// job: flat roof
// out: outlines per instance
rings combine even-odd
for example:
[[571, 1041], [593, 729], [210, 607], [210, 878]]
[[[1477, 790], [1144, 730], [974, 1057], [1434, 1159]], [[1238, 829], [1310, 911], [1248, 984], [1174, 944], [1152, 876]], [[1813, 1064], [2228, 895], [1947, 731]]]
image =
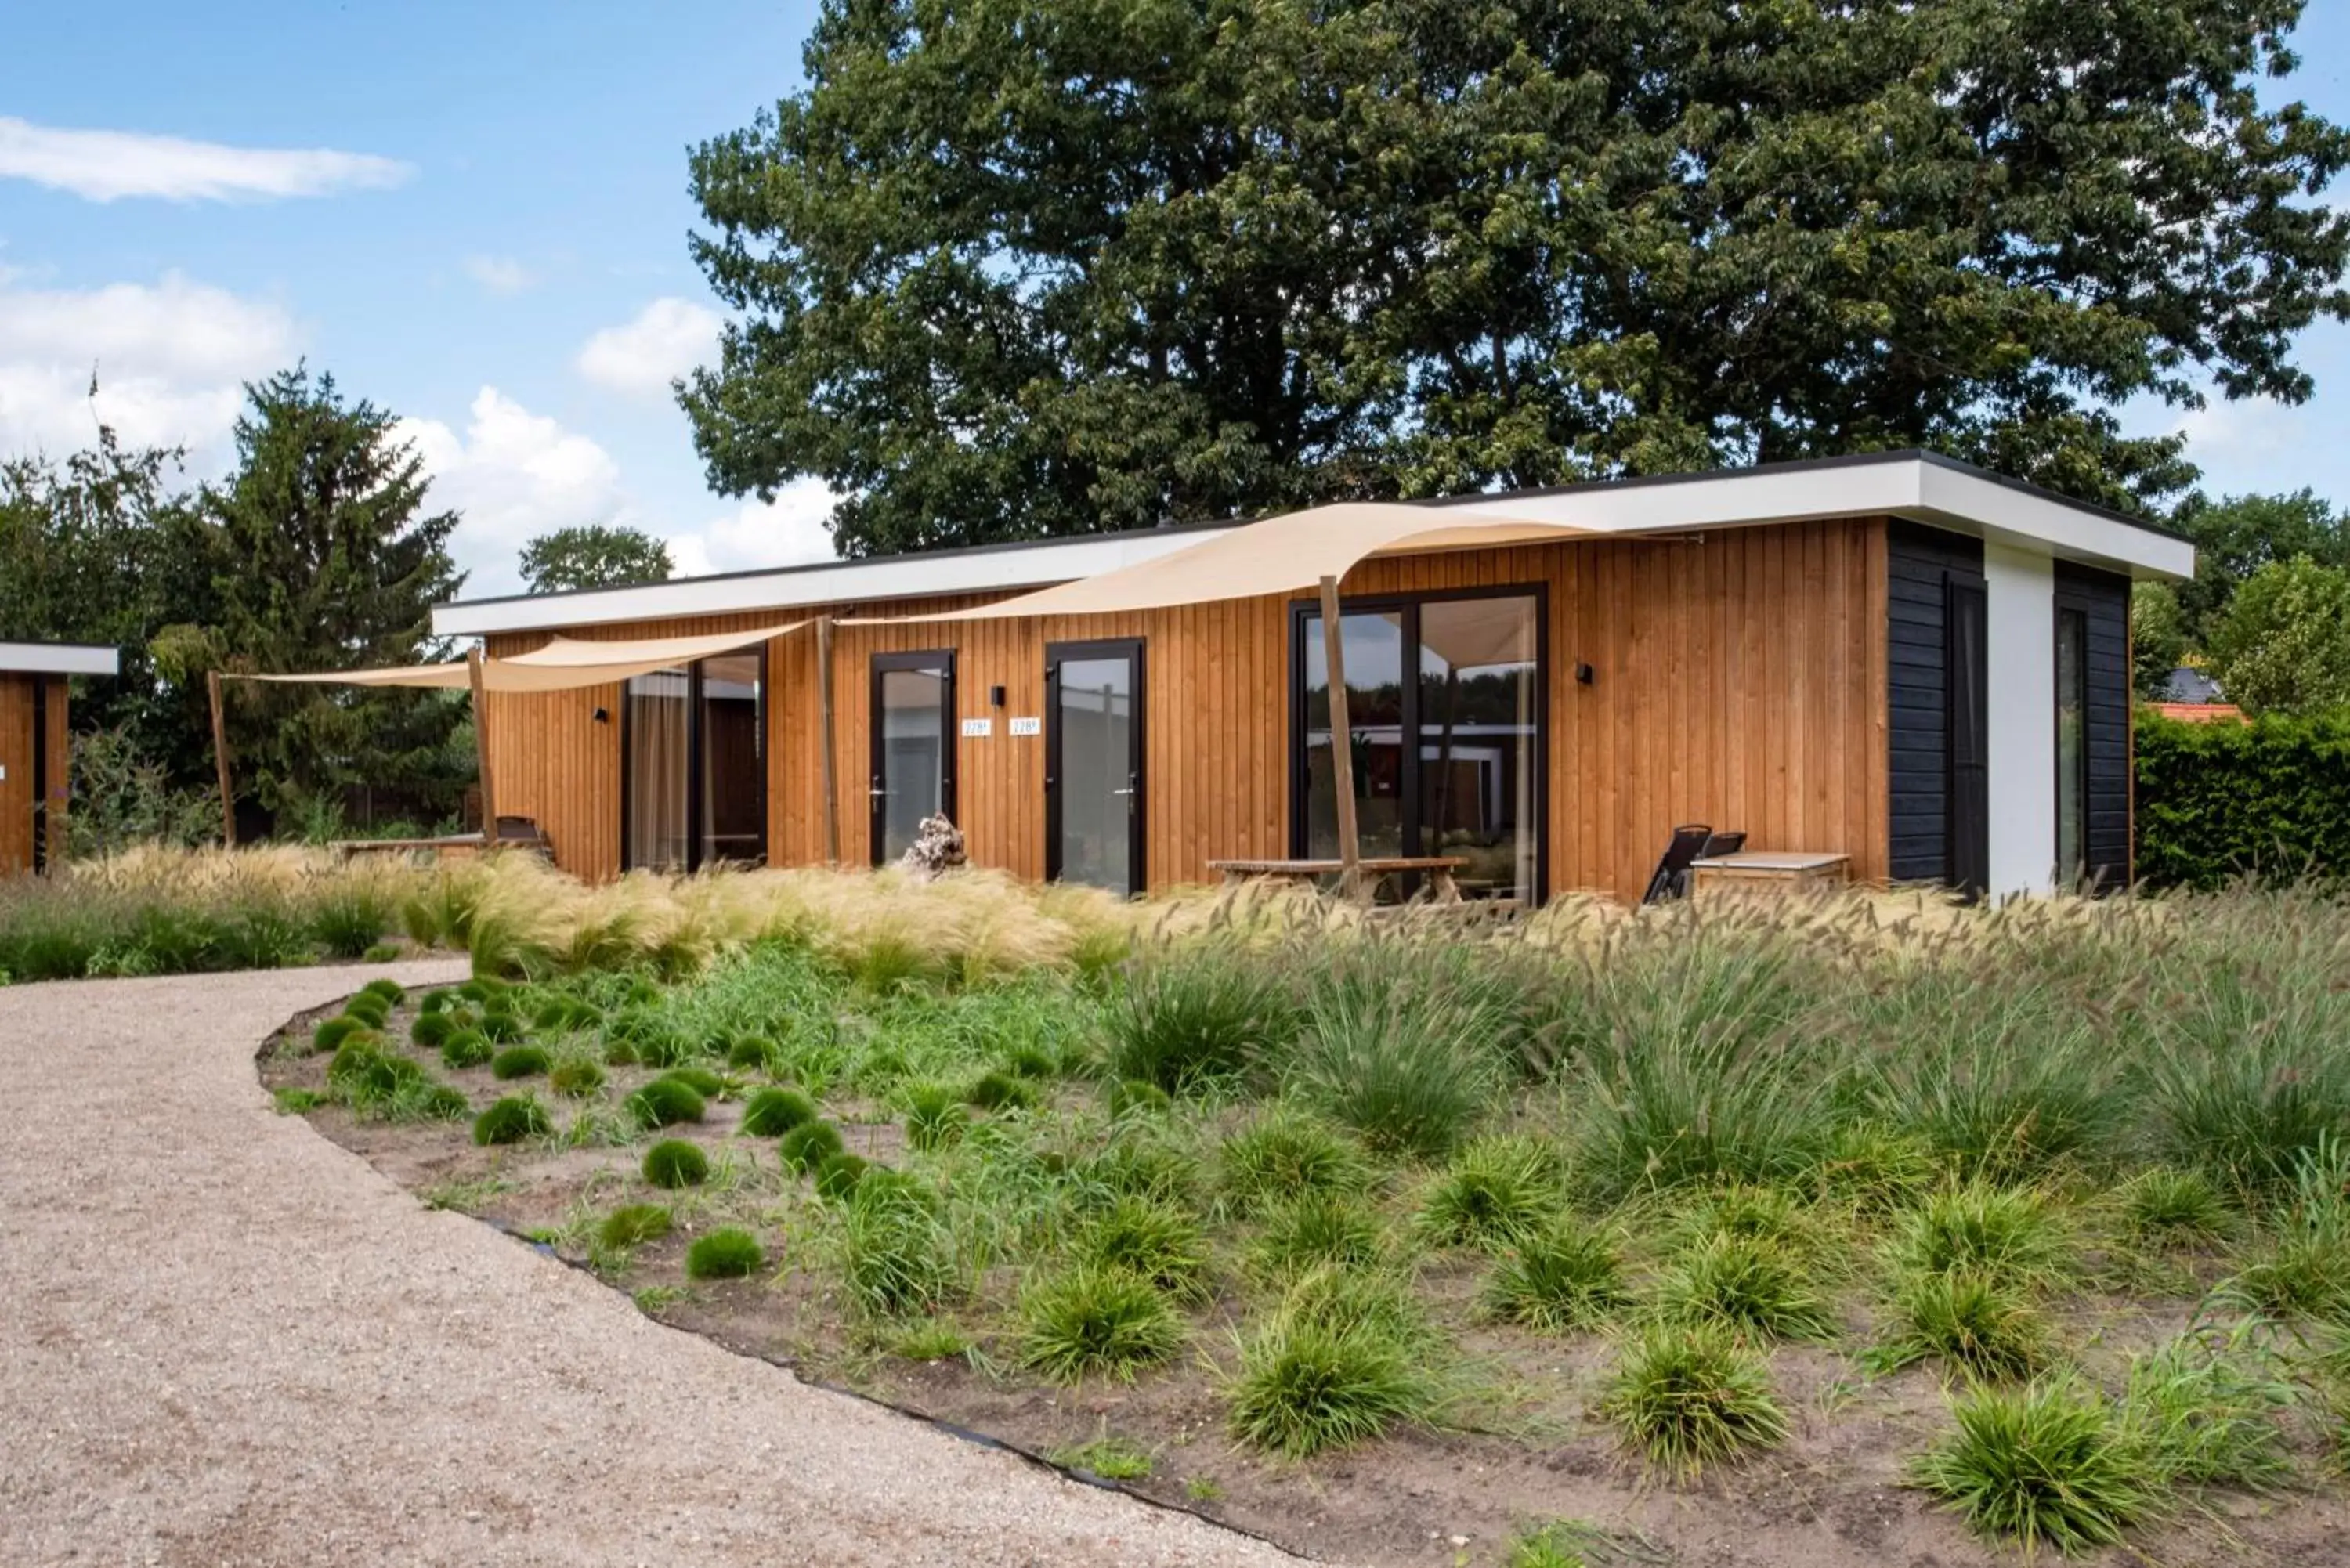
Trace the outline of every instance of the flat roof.
[[120, 651], [112, 646], [19, 641], [0, 641], [0, 672], [43, 674], [109, 676], [119, 674]]
[[[1597, 481], [1544, 489], [1455, 495], [1417, 503], [1435, 506], [1508, 502], [1513, 515], [1636, 536], [1847, 516], [1898, 516], [2140, 577], [2184, 577], [2193, 572], [2193, 545], [2166, 528], [1933, 452], [1912, 450], [1783, 462], [1743, 468]], [[458, 601], [433, 608], [433, 631], [440, 636], [471, 636], [828, 605], [1026, 590], [1097, 575], [1172, 554], [1210, 535], [1246, 524], [1237, 520], [858, 558], [612, 587]]]

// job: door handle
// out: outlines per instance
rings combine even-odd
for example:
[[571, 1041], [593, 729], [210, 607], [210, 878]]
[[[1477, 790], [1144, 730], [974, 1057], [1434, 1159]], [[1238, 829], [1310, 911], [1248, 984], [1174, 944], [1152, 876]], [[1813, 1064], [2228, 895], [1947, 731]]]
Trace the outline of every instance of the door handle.
[[868, 790], [868, 794], [873, 797], [883, 797], [890, 794], [887, 789], [879, 787], [873, 787]]
[[1113, 790], [1109, 793], [1114, 796], [1118, 796], [1122, 797], [1133, 795], [1138, 792], [1132, 788]]

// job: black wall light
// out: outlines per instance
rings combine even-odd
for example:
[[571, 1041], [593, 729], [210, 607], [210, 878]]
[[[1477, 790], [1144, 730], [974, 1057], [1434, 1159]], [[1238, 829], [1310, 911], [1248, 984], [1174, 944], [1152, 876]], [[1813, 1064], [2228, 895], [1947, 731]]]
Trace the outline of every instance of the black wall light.
[[1579, 684], [1587, 685], [1593, 684], [1596, 673], [1593, 666], [1589, 662], [1577, 661], [1575, 667], [1575, 679]]
[[609, 722], [608, 711], [605, 707], [598, 706], [593, 711], [592, 717], [594, 722], [600, 723], [605, 723]]
[[992, 706], [1001, 708], [1006, 706], [1007, 690], [1003, 684], [996, 684], [990, 687], [990, 701]]

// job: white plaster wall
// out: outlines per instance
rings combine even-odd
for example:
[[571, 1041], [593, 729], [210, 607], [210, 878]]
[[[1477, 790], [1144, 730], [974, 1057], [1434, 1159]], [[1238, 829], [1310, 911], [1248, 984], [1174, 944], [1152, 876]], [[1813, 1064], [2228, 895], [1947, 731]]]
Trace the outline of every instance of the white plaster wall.
[[2054, 869], [2055, 780], [2054, 574], [2051, 556], [1996, 544], [1985, 545], [1989, 807], [1989, 894], [1994, 898], [2049, 890]]

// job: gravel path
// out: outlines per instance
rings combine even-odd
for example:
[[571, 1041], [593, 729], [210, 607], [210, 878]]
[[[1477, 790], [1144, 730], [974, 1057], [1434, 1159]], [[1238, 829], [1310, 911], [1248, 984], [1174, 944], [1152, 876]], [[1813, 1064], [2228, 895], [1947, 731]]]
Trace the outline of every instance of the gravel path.
[[[0, 1068], [6, 1085], [0, 1163], [0, 1563], [1281, 1563], [1295, 1560], [1196, 1521], [1085, 1487], [838, 1396], [640, 1317], [622, 1296], [459, 1215], [432, 1212], [296, 1118], [275, 1116], [253, 1068], [256, 1044], [294, 1013], [353, 991], [380, 967], [0, 989]], [[445, 962], [390, 969], [406, 984], [451, 979]]]

